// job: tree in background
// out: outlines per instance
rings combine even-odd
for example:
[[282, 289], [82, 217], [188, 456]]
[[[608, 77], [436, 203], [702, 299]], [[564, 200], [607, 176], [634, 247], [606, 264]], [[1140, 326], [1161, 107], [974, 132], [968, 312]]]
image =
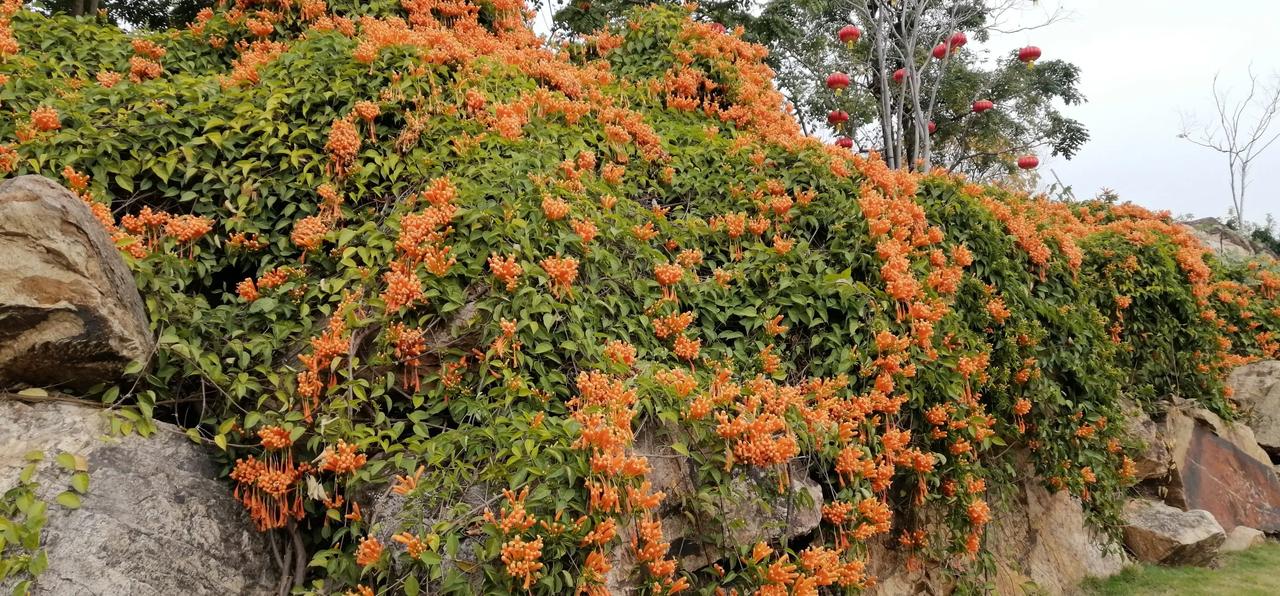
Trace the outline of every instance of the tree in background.
[[[877, 150], [895, 167], [922, 161], [986, 181], [1018, 172], [1017, 158], [1045, 149], [1052, 155], [1072, 158], [1090, 137], [1084, 125], [1062, 113], [1061, 107], [1081, 104], [1085, 99], [1078, 89], [1080, 69], [1062, 60], [1045, 60], [1028, 70], [1013, 55], [990, 61], [969, 50], [950, 52], [942, 62], [931, 57], [935, 45], [961, 30], [981, 43], [1001, 29], [1001, 20], [1011, 11], [1034, 2], [1022, 0], [768, 0], [762, 3], [739, 0], [699, 3], [696, 17], [732, 28], [742, 26], [744, 39], [769, 48], [768, 64], [775, 70], [777, 86], [792, 105], [806, 135], [831, 135], [827, 117], [835, 109], [849, 114], [849, 123], [840, 128], [859, 150]], [[632, 0], [577, 1], [551, 5], [557, 34], [586, 34], [621, 18], [630, 8], [651, 2]], [[851, 78], [849, 91], [837, 97], [824, 86], [827, 74], [845, 71]], [[864, 31], [862, 40], [848, 48], [835, 33], [852, 22]], [[891, 77], [898, 68], [913, 72], [915, 84], [895, 85]], [[979, 115], [971, 113], [974, 100], [990, 100], [996, 108]], [[924, 134], [931, 120], [937, 125], [934, 135]]]
[[1184, 120], [1183, 129], [1179, 136], [1198, 146], [1213, 150], [1224, 155], [1228, 161], [1232, 202], [1231, 215], [1235, 229], [1245, 230], [1244, 207], [1253, 162], [1280, 137], [1280, 132], [1271, 133], [1270, 128], [1280, 108], [1280, 75], [1275, 75], [1271, 84], [1260, 84], [1258, 77], [1249, 69], [1249, 91], [1243, 100], [1233, 103], [1228, 92], [1219, 90], [1219, 75], [1214, 75], [1212, 90], [1216, 111], [1216, 121], [1206, 125], [1198, 132], [1192, 132], [1193, 125]]
[[37, 0], [31, 4], [35, 8], [51, 14], [60, 13], [74, 16], [93, 15], [102, 10], [106, 11], [107, 18], [116, 23], [146, 29], [162, 29], [172, 27], [179, 28], [193, 21], [200, 10], [213, 5], [216, 0]]
[[[1028, 68], [1040, 55], [1016, 53], [990, 61], [966, 48], [971, 34], [977, 42], [987, 41], [1010, 12], [1032, 3], [1022, 0], [843, 0], [864, 38], [837, 57], [848, 67], [853, 89], [867, 92], [874, 103], [873, 119], [864, 117], [865, 101], [855, 101], [849, 115], [855, 145], [877, 147], [893, 167], [939, 166], [983, 180], [1016, 172], [1019, 158], [1043, 149], [1070, 159], [1089, 137], [1082, 124], [1063, 115], [1057, 104], [1074, 105], [1085, 100], [1078, 90], [1079, 68], [1065, 61], [1045, 61]], [[843, 109], [845, 100], [826, 94], [834, 109]], [[833, 28], [825, 36], [837, 47]], [[1038, 27], [1056, 21], [1056, 14]]]

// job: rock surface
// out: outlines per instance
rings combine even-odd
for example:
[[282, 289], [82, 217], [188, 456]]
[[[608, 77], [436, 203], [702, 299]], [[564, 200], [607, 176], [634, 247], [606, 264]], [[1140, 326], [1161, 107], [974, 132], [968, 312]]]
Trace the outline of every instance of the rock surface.
[[[697, 570], [727, 556], [741, 546], [749, 547], [758, 542], [772, 543], [805, 535], [817, 528], [820, 522], [823, 497], [820, 486], [809, 477], [807, 467], [797, 460], [789, 468], [789, 485], [780, 493], [776, 474], [738, 468], [730, 481], [721, 487], [698, 484], [697, 467], [688, 456], [678, 452], [674, 446], [684, 438], [671, 428], [645, 427], [637, 433], [632, 451], [648, 456], [651, 470], [647, 477], [652, 489], [667, 494], [658, 510], [663, 526], [663, 536], [671, 545], [670, 556], [677, 558], [681, 570]], [[613, 565], [606, 579], [606, 586], [611, 594], [636, 594], [634, 549], [620, 544], [613, 553]], [[698, 499], [699, 491], [705, 491], [711, 499]], [[621, 528], [621, 535], [630, 535], [631, 528]]]
[[1220, 548], [1220, 552], [1237, 552], [1247, 550], [1254, 547], [1262, 545], [1266, 542], [1266, 537], [1264, 533], [1256, 529], [1245, 526], [1238, 526], [1227, 535], [1224, 542]]
[[1231, 260], [1241, 260], [1250, 258], [1259, 254], [1270, 254], [1265, 248], [1245, 235], [1231, 228], [1216, 218], [1203, 218], [1185, 223], [1198, 239], [1221, 257]]
[[1134, 456], [1135, 476], [1138, 481], [1163, 479], [1169, 474], [1173, 458], [1161, 432], [1160, 425], [1149, 417], [1135, 402], [1123, 401], [1122, 406], [1127, 434], [1141, 445], [1142, 450]]
[[1171, 565], [1207, 565], [1215, 558], [1226, 537], [1224, 530], [1208, 511], [1194, 509], [1186, 512], [1154, 500], [1137, 499], [1127, 503], [1122, 513], [1126, 545], [1140, 561]]
[[1167, 500], [1170, 504], [1186, 509], [1202, 509], [1208, 511], [1227, 532], [1242, 524], [1268, 532], [1280, 532], [1280, 481], [1265, 452], [1258, 446], [1249, 427], [1242, 424], [1228, 424], [1208, 411], [1183, 404], [1169, 407], [1164, 424], [1164, 437], [1171, 447], [1174, 471], [1171, 475]]
[[145, 359], [151, 351], [152, 341], [143, 305], [127, 267], [108, 235], [83, 201], [52, 181], [38, 176], [21, 176], [0, 183], [0, 321], [0, 389], [18, 384], [87, 386], [114, 379], [130, 361]]
[[[136, 436], [108, 438], [109, 424], [101, 410], [72, 403], [24, 403], [0, 393], [0, 495], [16, 485], [29, 452], [38, 451], [45, 455], [34, 476], [39, 497], [49, 503], [41, 543], [48, 556], [49, 568], [37, 578], [32, 594], [95, 596], [167, 596], [175, 594], [271, 594], [280, 575], [265, 536], [255, 531], [243, 509], [233, 500], [227, 485], [215, 479], [217, 474], [203, 449], [166, 424], [150, 439]], [[61, 452], [83, 458], [91, 481], [78, 510], [57, 505], [54, 498], [69, 487], [70, 474], [54, 462]], [[11, 587], [0, 581], [0, 593]]]
[[[1050, 493], [1036, 477], [1026, 454], [1015, 455], [1016, 468], [1024, 480], [1014, 485], [1012, 491], [992, 491], [992, 523], [987, 532], [986, 544], [995, 558], [994, 593], [1003, 594], [1035, 593], [1055, 595], [1073, 593], [1084, 579], [1092, 577], [1108, 577], [1120, 572], [1130, 562], [1117, 544], [1107, 545], [1106, 538], [1087, 525], [1080, 502], [1065, 492]], [[926, 564], [916, 572], [907, 571], [904, 559], [891, 543], [873, 543], [869, 571], [881, 579], [873, 593], [894, 596], [901, 594], [951, 594], [955, 588], [954, 581], [936, 565]]]
[[1245, 421], [1252, 429], [1260, 446], [1271, 454], [1280, 456], [1280, 361], [1266, 360], [1239, 367], [1232, 372], [1228, 381], [1234, 392], [1233, 398], [1240, 406]]

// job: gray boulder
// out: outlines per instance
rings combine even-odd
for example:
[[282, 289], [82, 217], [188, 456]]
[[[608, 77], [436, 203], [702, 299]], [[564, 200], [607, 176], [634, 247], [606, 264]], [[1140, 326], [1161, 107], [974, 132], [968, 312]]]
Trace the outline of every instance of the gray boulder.
[[[280, 574], [265, 535], [256, 531], [242, 507], [234, 501], [228, 486], [220, 481], [203, 448], [191, 442], [177, 428], [162, 423], [156, 435], [111, 437], [109, 420], [103, 411], [68, 401], [20, 402], [13, 395], [0, 394], [0, 495], [17, 486], [30, 454], [42, 454], [32, 479], [37, 497], [49, 504], [40, 542], [48, 558], [48, 569], [35, 578], [32, 594], [93, 596], [167, 596], [175, 594], [273, 594]], [[71, 489], [71, 472], [56, 460], [61, 459], [87, 471], [90, 480], [77, 509], [58, 504], [58, 495]], [[0, 593], [8, 593], [22, 577], [0, 581]]]
[[1263, 360], [1236, 368], [1229, 377], [1228, 382], [1234, 391], [1233, 399], [1239, 405], [1248, 426], [1252, 428], [1259, 445], [1272, 455], [1280, 455], [1280, 360]]
[[1138, 560], [1145, 562], [1172, 565], [1208, 565], [1217, 555], [1226, 537], [1222, 527], [1209, 512], [1202, 510], [1183, 511], [1154, 500], [1136, 499], [1126, 504], [1123, 510], [1125, 544]]

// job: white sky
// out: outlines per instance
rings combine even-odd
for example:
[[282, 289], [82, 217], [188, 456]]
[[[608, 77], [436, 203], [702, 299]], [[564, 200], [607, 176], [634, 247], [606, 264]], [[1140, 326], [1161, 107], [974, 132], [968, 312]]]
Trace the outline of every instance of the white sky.
[[[1073, 160], [1041, 159], [1045, 181], [1052, 182], [1054, 173], [1081, 198], [1091, 197], [1104, 187], [1117, 191], [1124, 200], [1182, 215], [1225, 217], [1231, 204], [1226, 158], [1178, 138], [1184, 113], [1205, 124], [1215, 115], [1210, 89], [1213, 76], [1221, 71], [1222, 88], [1244, 94], [1249, 64], [1263, 78], [1280, 72], [1280, 0], [1040, 0], [1035, 7], [1013, 16], [1009, 27], [1040, 22], [1059, 6], [1065, 6], [1067, 18], [1044, 28], [997, 36], [988, 44], [971, 44], [968, 48], [1002, 52], [1026, 45], [1041, 46], [1045, 59], [1061, 58], [1077, 64], [1082, 70], [1082, 90], [1089, 102], [1065, 110], [1088, 127], [1092, 138]], [[1246, 218], [1260, 223], [1268, 212], [1280, 219], [1280, 146], [1279, 142], [1256, 161], [1245, 207]], [[546, 32], [548, 18], [544, 10], [534, 29]]]
[[[995, 52], [1030, 44], [1042, 47], [1045, 59], [1060, 58], [1074, 63], [1082, 69], [1082, 90], [1089, 102], [1066, 111], [1087, 126], [1093, 138], [1072, 161], [1055, 158], [1044, 161], [1045, 178], [1052, 180], [1051, 169], [1082, 198], [1092, 196], [1102, 187], [1114, 188], [1125, 199], [1152, 208], [1199, 216], [1225, 216], [1231, 203], [1226, 157], [1177, 138], [1184, 112], [1205, 124], [1215, 115], [1210, 86], [1215, 73], [1222, 72], [1221, 88], [1233, 89], [1240, 98], [1247, 89], [1247, 70], [1251, 62], [1255, 73], [1268, 77], [1280, 72], [1280, 0], [1070, 0], [1063, 2], [1070, 16], [1046, 28], [1021, 32], [994, 39], [989, 45]], [[1280, 218], [1280, 146], [1279, 142], [1257, 160], [1245, 204], [1246, 219], [1261, 222], [1267, 212]], [[1033, 11], [1021, 16], [1029, 23], [1038, 16]]]

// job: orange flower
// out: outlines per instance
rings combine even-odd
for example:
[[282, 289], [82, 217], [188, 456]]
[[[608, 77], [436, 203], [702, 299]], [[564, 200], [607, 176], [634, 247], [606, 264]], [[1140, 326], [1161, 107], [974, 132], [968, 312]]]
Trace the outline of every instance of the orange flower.
[[370, 536], [365, 536], [361, 541], [355, 552], [355, 559], [357, 564], [362, 567], [368, 567], [377, 563], [381, 556], [383, 551], [383, 547], [376, 537]]
[[60, 115], [54, 108], [47, 106], [40, 106], [30, 113], [32, 127], [38, 131], [45, 132], [61, 129]]
[[518, 264], [514, 255], [505, 257], [493, 252], [488, 261], [489, 266], [495, 278], [500, 282], [505, 283], [507, 291], [514, 290], [518, 283], [518, 279], [522, 272], [522, 268]]
[[551, 279], [551, 288], [553, 295], [559, 298], [567, 294], [572, 297], [572, 285], [578, 274], [578, 260], [571, 257], [562, 258], [558, 255], [554, 257], [549, 257], [542, 260], [541, 265]]
[[367, 457], [363, 454], [356, 453], [357, 447], [340, 439], [336, 446], [326, 447], [322, 453], [320, 469], [337, 474], [352, 474], [366, 463]]

